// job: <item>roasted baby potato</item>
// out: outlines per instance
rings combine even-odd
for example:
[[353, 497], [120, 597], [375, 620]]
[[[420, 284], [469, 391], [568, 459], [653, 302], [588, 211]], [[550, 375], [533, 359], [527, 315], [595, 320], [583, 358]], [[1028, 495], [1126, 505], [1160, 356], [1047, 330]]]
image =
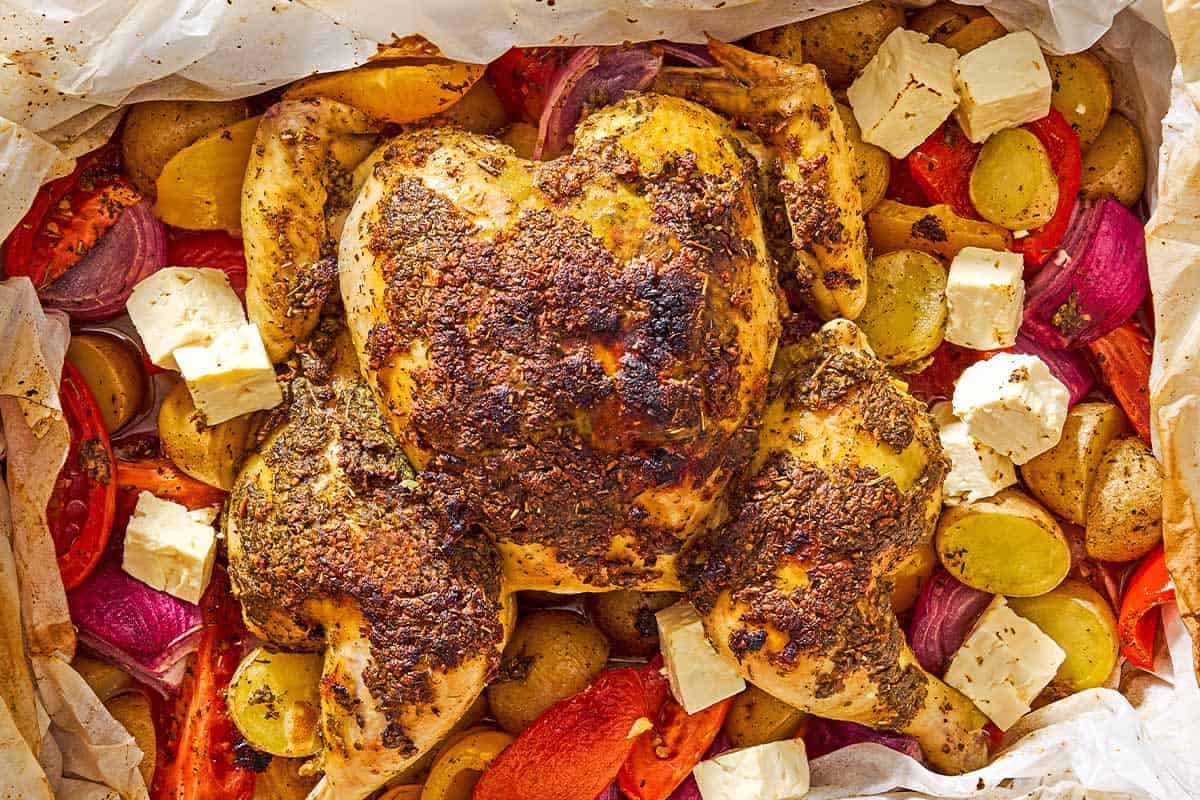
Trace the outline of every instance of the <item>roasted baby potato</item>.
[[473, 789], [483, 771], [515, 738], [507, 732], [481, 727], [463, 732], [446, 744], [440, 751], [432, 766], [419, 796], [421, 800], [471, 800]]
[[800, 24], [792, 23], [760, 31], [751, 35], [748, 40], [749, 48], [754, 51], [779, 58], [795, 64], [803, 64], [804, 46], [803, 42], [804, 30]]
[[936, 205], [929, 207], [912, 206], [885, 199], [878, 202], [867, 216], [868, 237], [876, 253], [885, 253], [897, 250], [914, 249], [951, 259], [963, 248], [971, 246], [999, 250], [1011, 249], [1012, 235], [1006, 228], [987, 222], [967, 219], [956, 215], [949, 205]]
[[594, 622], [608, 638], [616, 654], [634, 656], [648, 656], [657, 651], [659, 644], [655, 613], [677, 602], [680, 594], [673, 592], [644, 592], [628, 590], [619, 590], [590, 595], [588, 601], [589, 612]]
[[141, 357], [131, 346], [113, 336], [100, 333], [82, 333], [72, 336], [66, 356], [80, 372], [98, 405], [106, 430], [111, 433], [122, 427], [142, 410], [146, 393], [146, 378], [142, 370]]
[[940, 2], [916, 13], [910, 21], [908, 27], [913, 30], [927, 35], [933, 42], [944, 43], [946, 38], [957, 32], [975, 20], [989, 16], [984, 9], [973, 6], [960, 5], [949, 2]]
[[1033, 496], [1055, 514], [1077, 525], [1085, 524], [1088, 500], [1101, 462], [1109, 445], [1129, 430], [1124, 413], [1116, 406], [1108, 402], [1080, 403], [1069, 410], [1060, 440], [1055, 446], [1020, 467], [1021, 477]]
[[202, 415], [195, 407], [190, 393], [185, 383], [179, 381], [167, 394], [163, 401], [158, 418], [159, 437], [166, 455], [187, 475], [223, 490], [230, 491], [244, 458], [255, 419], [255, 415], [245, 415], [211, 426], [206, 424]]
[[960, 29], [944, 37], [940, 43], [957, 51], [960, 56], [964, 55], [981, 46], [1006, 35], [1009, 32], [998, 20], [986, 14], [976, 19], [972, 20]]
[[987, 139], [971, 172], [969, 190], [972, 203], [984, 219], [1012, 230], [1028, 230], [1042, 226], [1054, 215], [1059, 199], [1058, 181], [1045, 148], [1031, 132], [1021, 128], [1009, 128], [996, 133]]
[[120, 668], [101, 660], [80, 655], [75, 657], [71, 664], [100, 700], [104, 702], [137, 686], [132, 676]]
[[306, 762], [301, 759], [294, 759], [275, 757], [270, 760], [265, 770], [257, 774], [254, 785], [254, 791], [251, 800], [305, 800], [319, 779], [319, 775], [301, 775], [299, 769]]
[[1146, 159], [1140, 135], [1134, 125], [1124, 116], [1115, 112], [1109, 115], [1108, 120], [1097, 138], [1083, 155], [1081, 195], [1086, 198], [1094, 198], [1110, 194], [1127, 207], [1131, 207], [1138, 202], [1144, 192], [1146, 180]]
[[893, 583], [891, 603], [894, 613], [900, 614], [912, 608], [939, 561], [931, 536], [928, 541], [922, 542], [912, 554], [898, 565], [888, 577]]
[[1161, 539], [1163, 476], [1161, 466], [1141, 440], [1134, 436], [1115, 441], [1108, 447], [1098, 467], [1087, 507], [1085, 531], [1085, 545], [1089, 556], [1106, 561], [1129, 561], [1140, 557], [1151, 550]]
[[252, 651], [242, 661], [230, 682], [227, 697], [230, 718], [249, 743], [257, 749], [281, 757], [294, 758], [310, 756], [320, 751], [322, 745], [319, 732], [320, 709], [319, 685], [322, 673], [323, 659], [319, 653], [272, 653], [260, 647]]
[[1045, 694], [1052, 700], [1068, 694], [1103, 685], [1117, 663], [1119, 641], [1115, 616], [1108, 602], [1093, 588], [1084, 581], [1069, 578], [1053, 590], [1037, 597], [1011, 598], [1007, 601], [1014, 612], [1034, 623], [1063, 649], [1067, 656]]
[[857, 323], [867, 337], [875, 353], [887, 364], [895, 366], [911, 363], [931, 354], [942, 341], [947, 311], [945, 292], [948, 272], [938, 259], [926, 253], [915, 250], [898, 250], [876, 257], [868, 265], [868, 297]]
[[122, 132], [123, 161], [126, 173], [137, 189], [147, 196], [154, 197], [157, 190], [156, 182], [167, 162], [180, 151], [208, 133], [243, 120], [250, 116], [249, 104], [244, 99], [221, 102], [178, 101], [152, 101], [135, 104], [126, 115]]
[[134, 739], [143, 756], [137, 767], [147, 786], [151, 786], [156, 764], [157, 746], [155, 729], [151, 704], [147, 696], [139, 691], [125, 692], [104, 702], [105, 707], [117, 722], [121, 724]]
[[445, 111], [460, 100], [483, 76], [486, 65], [467, 64], [438, 59], [421, 63], [385, 63], [368, 65], [341, 72], [322, 75], [297, 83], [285, 92], [284, 99], [299, 99], [313, 97], [325, 97], [347, 104], [376, 119], [397, 123], [411, 123]]
[[724, 730], [734, 748], [750, 747], [793, 737], [807, 715], [802, 711], [780, 700], [752, 684], [735, 697], [730, 707], [724, 723]]
[[849, 106], [839, 102], [836, 107], [842, 120], [855, 162], [857, 183], [862, 197], [862, 210], [865, 214], [882, 199], [886, 191], [890, 177], [890, 158], [887, 152], [876, 146], [863, 141], [860, 128]]
[[[764, 33], [752, 44], [762, 52], [794, 60], [791, 56], [802, 52], [804, 62], [814, 64], [823, 70], [831, 88], [844, 88], [852, 82], [875, 54], [886, 37], [904, 23], [904, 10], [897, 3], [874, 1], [782, 26], [782, 29], [795, 28], [797, 32]], [[772, 42], [777, 42], [778, 51], [771, 49]]]
[[1052, 106], [1062, 114], [1077, 132], [1081, 147], [1085, 152], [1099, 135], [1106, 123], [1112, 108], [1113, 90], [1111, 77], [1107, 68], [1099, 58], [1089, 51], [1061, 56], [1049, 55], [1045, 57], [1052, 76]]
[[1071, 565], [1069, 546], [1062, 530], [1054, 518], [1032, 499], [1015, 489], [1007, 489], [990, 498], [949, 508], [941, 515], [936, 536], [938, 555], [944, 567], [961, 582], [983, 591], [1014, 597], [1041, 595], [1056, 587], [1067, 575]]
[[517, 156], [527, 159], [532, 159], [538, 136], [538, 131], [537, 127], [527, 123], [517, 122], [509, 126], [500, 138], [506, 144], [513, 148]]
[[520, 620], [503, 656], [499, 678], [487, 687], [489, 706], [501, 727], [514, 734], [521, 732], [552, 704], [585, 688], [601, 672], [608, 658], [609, 645], [603, 634], [582, 615], [566, 610], [535, 611]]
[[181, 150], [168, 161], [158, 179], [155, 214], [165, 223], [186, 229], [240, 231], [242, 186], [255, 134], [260, 117], [253, 117], [207, 134]]
[[481, 81], [475, 83], [460, 100], [441, 113], [429, 118], [425, 122], [431, 126], [443, 126], [456, 125], [474, 133], [493, 134], [507, 124], [507, 112], [489, 81]]

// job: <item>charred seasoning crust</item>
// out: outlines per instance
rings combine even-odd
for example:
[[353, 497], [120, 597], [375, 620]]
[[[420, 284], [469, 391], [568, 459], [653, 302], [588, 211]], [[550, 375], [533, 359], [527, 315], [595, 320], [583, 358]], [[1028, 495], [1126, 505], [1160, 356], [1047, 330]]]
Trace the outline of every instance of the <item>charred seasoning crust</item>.
[[229, 570], [247, 617], [268, 634], [279, 614], [310, 633], [310, 647], [318, 647], [322, 629], [310, 613], [310, 603], [323, 600], [347, 601], [362, 611], [371, 651], [371, 663], [364, 671], [364, 681], [390, 722], [384, 746], [405, 747], [408, 741], [399, 723], [403, 709], [428, 703], [431, 673], [444, 672], [482, 654], [497, 663], [501, 639], [499, 563], [489, 542], [477, 531], [456, 535], [417, 485], [396, 440], [381, 419], [368, 388], [359, 380], [340, 379], [321, 384], [322, 370], [305, 370], [293, 380], [287, 418], [264, 453], [269, 479], [239, 481], [231, 495], [229, 513], [235, 517], [240, 547], [234, 548]]
[[[386, 370], [398, 356], [423, 347], [427, 363], [410, 375], [417, 389], [403, 436], [433, 457], [427, 469], [467, 522], [476, 519], [501, 540], [546, 545], [584, 581], [628, 586], [652, 576], [658, 558], [678, 552], [680, 532], [654, 524], [635, 500], [641, 492], [699, 485], [715, 474], [734, 474], [749, 458], [754, 437], [747, 430], [765, 397], [765, 383], [744, 386], [736, 321], [748, 313], [726, 289], [738, 284], [760, 252], [738, 233], [754, 210], [744, 172], [715, 175], [701, 171], [691, 153], [663, 153], [661, 170], [646, 176], [613, 140], [536, 167], [532, 180], [536, 198], [499, 230], [486, 232], [414, 174], [444, 134], [421, 130], [396, 139], [375, 170], [385, 189], [377, 211], [365, 218], [366, 249], [383, 271], [387, 316], [366, 337], [367, 362], [371, 370]], [[637, 242], [637, 255], [621, 262], [587, 224], [562, 210], [596, 183], [636, 195], [650, 208], [644, 229], [623, 232]], [[629, 534], [632, 555], [646, 566], [610, 553], [617, 534]], [[486, 172], [497, 175], [511, 166], [504, 160]]]

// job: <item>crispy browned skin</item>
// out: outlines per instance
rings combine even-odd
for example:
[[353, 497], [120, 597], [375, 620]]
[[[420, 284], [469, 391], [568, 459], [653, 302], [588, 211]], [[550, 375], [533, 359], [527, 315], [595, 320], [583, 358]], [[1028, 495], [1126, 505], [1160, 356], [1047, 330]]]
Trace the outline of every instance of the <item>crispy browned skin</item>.
[[616, 586], [670, 588], [676, 584], [673, 563], [681, 542], [702, 526], [729, 479], [749, 459], [779, 327], [775, 282], [754, 200], [754, 165], [717, 116], [687, 101], [653, 95], [634, 97], [595, 113], [579, 128], [575, 153], [541, 165], [523, 160], [495, 140], [449, 129], [408, 133], [387, 144], [347, 221], [340, 254], [343, 297], [366, 373], [414, 465], [443, 476], [466, 520], [479, 520], [498, 542], [511, 586], [575, 590]]
[[860, 348], [850, 322], [840, 331], [825, 330], [808, 340], [780, 351], [763, 421], [760, 447], [747, 479], [731, 496], [729, 523], [692, 541], [683, 555], [682, 574], [691, 599], [704, 614], [709, 634], [718, 648], [737, 661], [745, 677], [785, 701], [816, 714], [915, 734], [933, 765], [950, 772], [962, 772], [985, 764], [984, 719], [967, 699], [919, 668], [890, 607], [888, 573], [930, 533], [940, 506], [940, 488], [947, 466], [926, 410], [889, 377], [884, 365]]
[[325, 649], [325, 676], [321, 686], [325, 782], [322, 797], [353, 798], [364, 796], [426, 751], [449, 731], [496, 669], [510, 615], [502, 595], [499, 561], [490, 543], [479, 532], [455, 532], [415, 480], [399, 446], [359, 376], [346, 336], [339, 365], [317, 355], [324, 336], [320, 334], [313, 346], [302, 349], [302, 373], [290, 383], [290, 404], [276, 416], [279, 426], [245, 467], [232, 493], [226, 520], [231, 578], [248, 623], [257, 634], [286, 649]]

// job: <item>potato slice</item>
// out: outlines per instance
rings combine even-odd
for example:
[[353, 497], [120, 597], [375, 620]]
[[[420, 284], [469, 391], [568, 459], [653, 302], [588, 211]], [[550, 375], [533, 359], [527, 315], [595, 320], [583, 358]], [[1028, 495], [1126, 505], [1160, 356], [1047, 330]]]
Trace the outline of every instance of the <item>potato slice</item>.
[[1005, 489], [993, 497], [947, 509], [940, 519], [936, 537], [938, 555], [944, 567], [962, 583], [990, 593], [1018, 597], [1044, 594], [1060, 584], [1070, 570], [1070, 551], [1065, 535], [1054, 518], [1032, 499], [1015, 489]]
[[938, 559], [932, 536], [926, 541], [921, 543], [914, 552], [891, 572], [888, 577], [892, 582], [891, 604], [894, 612], [900, 614], [912, 608], [938, 563]]
[[896, 3], [873, 0], [859, 5], [788, 24], [798, 28], [805, 63], [814, 64], [823, 70], [831, 88], [844, 88], [850, 84], [873, 57], [889, 34], [904, 23], [904, 9]]
[[322, 75], [297, 83], [285, 92], [284, 99], [324, 97], [339, 101], [356, 108], [371, 117], [396, 123], [411, 123], [444, 111], [460, 100], [483, 75], [487, 66], [439, 60], [426, 63], [374, 64], [336, 73]]
[[1007, 602], [1014, 612], [1035, 624], [1064, 650], [1066, 658], [1046, 692], [1049, 697], [1055, 699], [1071, 693], [1102, 686], [1116, 666], [1119, 642], [1115, 615], [1109, 604], [1093, 587], [1078, 579], [1069, 578], [1054, 590], [1036, 597], [1012, 598]]
[[105, 702], [105, 707], [117, 722], [121, 724], [132, 737], [144, 756], [137, 767], [147, 786], [151, 786], [156, 764], [157, 744], [151, 704], [147, 696], [139, 691], [121, 694]]
[[121, 137], [125, 172], [138, 190], [149, 197], [154, 197], [157, 191], [156, 182], [168, 161], [180, 151], [210, 132], [245, 119], [251, 115], [246, 99], [223, 102], [175, 101], [153, 101], [134, 104], [125, 117]]
[[184, 148], [168, 161], [157, 181], [156, 215], [165, 223], [186, 229], [240, 231], [241, 225], [240, 217], [242, 186], [259, 117], [254, 117], [213, 132]]
[[868, 293], [867, 300], [856, 322], [867, 337], [876, 355], [889, 365], [896, 366], [911, 363], [931, 354], [942, 341], [947, 313], [946, 294], [947, 270], [938, 259], [926, 253], [915, 250], [898, 250], [877, 257], [868, 264]]
[[1087, 504], [1100, 464], [1109, 445], [1128, 431], [1128, 423], [1122, 411], [1110, 402], [1079, 403], [1069, 411], [1060, 440], [1055, 446], [1020, 467], [1021, 477], [1032, 495], [1057, 515], [1077, 525], [1085, 524]]
[[1128, 207], [1135, 205], [1144, 193], [1146, 179], [1146, 158], [1141, 138], [1135, 126], [1125, 117], [1118, 113], [1112, 113], [1100, 134], [1083, 155], [1081, 195], [1086, 198], [1094, 198], [1109, 194]]
[[141, 355], [130, 345], [111, 335], [85, 332], [72, 336], [66, 356], [81, 373], [99, 408], [106, 430], [111, 433], [121, 428], [142, 410], [146, 395], [146, 377], [143, 372]]
[[1072, 125], [1078, 134], [1081, 148], [1086, 151], [1100, 134], [1108, 119], [1112, 107], [1113, 93], [1112, 80], [1108, 69], [1097, 56], [1088, 52], [1060, 56], [1046, 55], [1046, 61], [1052, 75], [1052, 96], [1051, 103]]
[[472, 792], [483, 771], [514, 740], [513, 736], [503, 731], [481, 727], [466, 731], [450, 742], [442, 749], [433, 764], [419, 796], [421, 800], [471, 800]]
[[890, 179], [890, 156], [883, 149], [863, 141], [860, 128], [849, 106], [839, 101], [837, 108], [839, 115], [842, 119], [846, 134], [855, 163], [856, 177], [859, 189], [862, 196], [862, 210], [864, 214], [875, 206], [884, 196]]
[[243, 415], [212, 426], [206, 424], [203, 416], [196, 408], [186, 384], [179, 382], [168, 393], [164, 399], [158, 417], [159, 437], [166, 455], [186, 474], [198, 480], [226, 491], [231, 490], [244, 457], [256, 417], [252, 414]]
[[257, 773], [252, 800], [305, 800], [320, 778], [316, 775], [301, 775], [299, 771], [305, 760], [273, 757], [263, 772]]
[[1031, 132], [1021, 128], [1009, 128], [995, 133], [987, 139], [971, 172], [969, 188], [971, 200], [979, 214], [987, 220], [1012, 230], [1026, 230], [1040, 227], [1048, 222], [1055, 212], [1059, 197], [1058, 182], [1045, 147]]
[[960, 57], [983, 45], [1007, 35], [1009, 31], [997, 20], [989, 15], [985, 15], [969, 22], [959, 30], [945, 37], [940, 43], [957, 51]]
[[1085, 536], [1085, 545], [1089, 555], [1101, 560], [1122, 562], [1136, 559], [1153, 549], [1162, 538], [1161, 522], [1162, 518], [1163, 477], [1162, 468], [1145, 445], [1138, 437], [1128, 437], [1112, 443], [1105, 452], [1098, 468], [1087, 506]]
[[750, 747], [793, 737], [806, 717], [806, 713], [776, 698], [754, 685], [750, 685], [734, 698], [724, 722], [724, 731], [735, 748]]
[[291, 758], [313, 755], [322, 748], [319, 732], [320, 712], [319, 683], [321, 679], [323, 660], [320, 653], [273, 653], [259, 647], [249, 653], [242, 661], [230, 682], [227, 698], [230, 717], [240, 732], [253, 747], [273, 755]]
[[914, 249], [951, 259], [963, 248], [970, 246], [999, 250], [1010, 250], [1013, 236], [1006, 228], [987, 222], [967, 219], [956, 215], [949, 205], [936, 205], [928, 207], [911, 206], [884, 198], [866, 215], [869, 240], [878, 254], [897, 250]]

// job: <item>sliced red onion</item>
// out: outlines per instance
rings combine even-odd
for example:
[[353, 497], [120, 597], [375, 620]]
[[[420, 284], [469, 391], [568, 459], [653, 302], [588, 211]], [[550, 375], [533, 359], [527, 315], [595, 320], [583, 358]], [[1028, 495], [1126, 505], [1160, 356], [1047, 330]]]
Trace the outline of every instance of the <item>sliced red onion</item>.
[[540, 119], [538, 138], [534, 153], [536, 159], [555, 157], [565, 149], [586, 105], [607, 105], [619, 99], [627, 92], [643, 89], [652, 83], [661, 68], [663, 51], [647, 44], [623, 48], [583, 47], [576, 51], [553, 77], [548, 88], [545, 108]]
[[938, 676], [943, 675], [950, 659], [963, 643], [970, 629], [992, 599], [992, 594], [969, 587], [953, 578], [948, 572], [939, 566], [924, 587], [916, 603], [908, 633], [908, 642], [918, 662], [927, 671]]
[[698, 44], [688, 44], [660, 41], [656, 45], [663, 50], [664, 55], [672, 57], [687, 64], [698, 67], [709, 67], [716, 66], [717, 62], [710, 54], [706, 45]]
[[1068, 542], [1071, 559], [1071, 576], [1089, 584], [1108, 601], [1114, 610], [1119, 609], [1123, 579], [1129, 565], [1101, 561], [1093, 558], [1087, 553], [1085, 531], [1072, 523], [1061, 522], [1061, 527]]
[[810, 717], [803, 737], [808, 757], [814, 759], [848, 746], [865, 742], [879, 744], [911, 757], [919, 762], [923, 762], [923, 757], [920, 747], [915, 738], [908, 735], [884, 731], [878, 731], [857, 723], [814, 717]]
[[[690, 773], [687, 778], [673, 791], [667, 800], [703, 800], [694, 777]], [[721, 730], [702, 756], [702, 760], [710, 759], [733, 748], [732, 745], [724, 730]]]
[[624, 800], [616, 782], [614, 782], [607, 787], [595, 800]]
[[1048, 347], [1040, 343], [1037, 339], [1020, 332], [1014, 347], [1015, 352], [1040, 357], [1052, 374], [1066, 386], [1069, 392], [1069, 405], [1073, 406], [1086, 397], [1095, 384], [1095, 376], [1084, 350], [1066, 350]]
[[1134, 314], [1150, 290], [1143, 225], [1139, 219], [1114, 198], [1107, 196], [1095, 200], [1078, 203], [1058, 254], [1040, 270], [1027, 289], [1024, 313], [1023, 331], [1038, 343], [1052, 348], [1065, 349], [1080, 347], [1109, 333]]
[[156, 590], [130, 576], [120, 568], [119, 558], [110, 554], [83, 584], [67, 594], [71, 616], [78, 629], [79, 642], [88, 650], [126, 670], [139, 680], [165, 696], [177, 693], [186, 665], [186, 657], [196, 649], [201, 631], [201, 613], [197, 606]]
[[121, 313], [134, 286], [166, 264], [167, 240], [164, 226], [151, 213], [151, 200], [143, 199], [123, 211], [113, 226], [88, 252], [81, 261], [39, 292], [45, 306], [64, 310], [76, 321], [95, 321], [109, 319]]

